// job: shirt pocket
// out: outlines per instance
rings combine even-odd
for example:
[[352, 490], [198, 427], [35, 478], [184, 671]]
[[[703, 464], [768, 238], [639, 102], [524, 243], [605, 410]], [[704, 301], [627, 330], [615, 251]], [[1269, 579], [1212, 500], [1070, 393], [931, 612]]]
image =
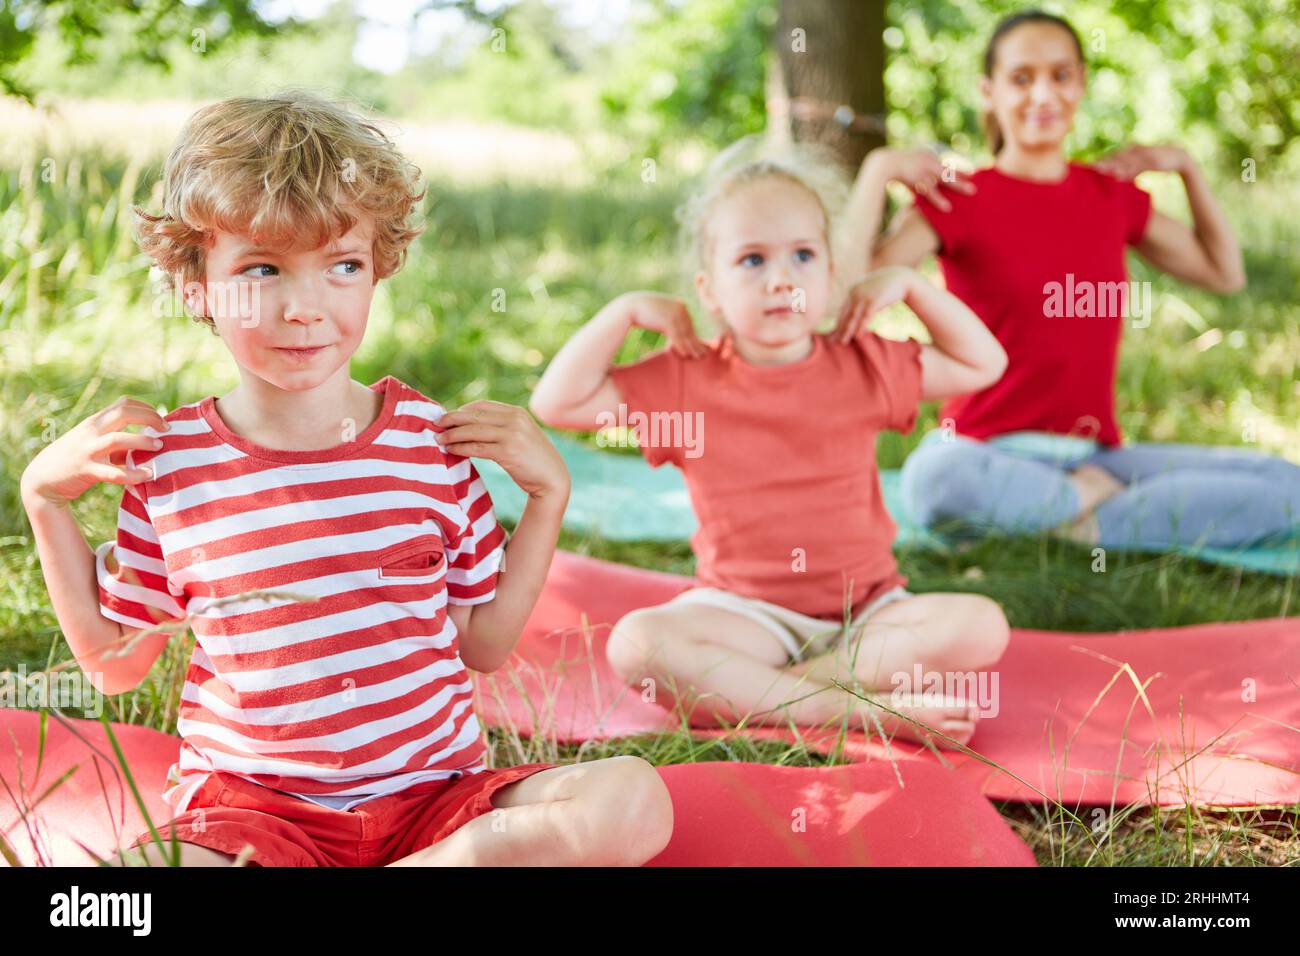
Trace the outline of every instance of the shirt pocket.
[[385, 579], [397, 579], [416, 578], [432, 580], [446, 572], [446, 559], [443, 541], [439, 535], [423, 535], [415, 539], [398, 543], [380, 552], [377, 558], [378, 577]]

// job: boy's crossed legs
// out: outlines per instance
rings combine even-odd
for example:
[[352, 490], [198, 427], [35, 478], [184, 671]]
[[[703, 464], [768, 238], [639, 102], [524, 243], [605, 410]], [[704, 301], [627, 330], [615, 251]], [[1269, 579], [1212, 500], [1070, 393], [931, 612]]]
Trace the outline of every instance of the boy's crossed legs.
[[[898, 703], [890, 701], [896, 673], [912, 677], [916, 663], [926, 673], [970, 672], [988, 668], [1001, 657], [1010, 635], [1006, 619], [997, 603], [981, 595], [927, 594], [911, 596], [879, 608], [847, 642], [839, 641], [830, 651], [792, 665], [789, 652], [766, 626], [732, 610], [698, 603], [670, 603], [630, 612], [614, 627], [606, 652], [612, 667], [628, 683], [641, 689], [648, 677], [661, 707], [681, 704], [693, 725], [734, 726], [742, 721], [752, 724], [823, 726], [839, 723], [848, 712], [868, 730], [911, 740], [931, 739], [938, 746], [948, 745], [912, 722], [917, 721], [964, 744], [974, 734], [977, 707], [974, 701]], [[867, 697], [906, 717], [899, 717], [868, 702]], [[835, 681], [858, 692], [854, 694], [834, 685]]]
[[492, 794], [493, 812], [470, 821], [439, 842], [388, 865], [392, 866], [433, 866], [450, 865], [637, 866], [653, 858], [667, 845], [673, 826], [672, 803], [655, 768], [641, 758], [626, 755], [544, 770], [511, 784]]
[[[492, 811], [475, 817], [441, 840], [385, 865], [392, 866], [442, 866], [446, 865], [505, 866], [639, 865], [655, 857], [667, 844], [673, 827], [673, 809], [668, 792], [654, 767], [639, 757], [620, 756], [541, 770], [491, 792]], [[180, 866], [231, 866], [237, 856], [197, 844], [180, 842]], [[153, 866], [165, 865], [156, 845], [149, 844], [123, 852], [139, 862], [141, 855]], [[111, 865], [123, 865], [121, 858], [113, 858]]]

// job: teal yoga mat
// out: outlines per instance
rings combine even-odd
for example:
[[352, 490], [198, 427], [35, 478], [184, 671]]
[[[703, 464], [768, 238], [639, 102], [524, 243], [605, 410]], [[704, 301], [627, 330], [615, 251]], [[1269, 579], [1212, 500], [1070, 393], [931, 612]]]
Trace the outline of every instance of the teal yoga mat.
[[[676, 468], [666, 465], [654, 470], [640, 456], [596, 449], [561, 434], [549, 434], [570, 470], [573, 488], [564, 523], [569, 530], [614, 540], [687, 541], [698, 527], [682, 477]], [[1300, 531], [1285, 540], [1243, 548], [1179, 548], [1180, 552], [1210, 562], [1259, 572], [1286, 576], [1300, 574]], [[895, 547], [949, 548], [948, 541], [908, 522], [900, 501], [898, 470], [881, 470], [880, 479], [886, 506], [899, 528]], [[476, 458], [475, 463], [488, 488], [498, 515], [513, 522], [522, 512], [525, 495], [495, 462]]]

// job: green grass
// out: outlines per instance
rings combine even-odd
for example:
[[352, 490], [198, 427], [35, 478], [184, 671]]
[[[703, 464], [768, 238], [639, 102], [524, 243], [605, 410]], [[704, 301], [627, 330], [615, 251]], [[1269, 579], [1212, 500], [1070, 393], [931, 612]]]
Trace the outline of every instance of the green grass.
[[[47, 599], [17, 488], [22, 468], [48, 439], [124, 393], [171, 408], [233, 387], [236, 370], [217, 339], [182, 316], [157, 317], [145, 260], [131, 243], [130, 203], [148, 202], [157, 167], [92, 156], [60, 156], [54, 182], [42, 180], [38, 144], [26, 160], [0, 165], [0, 668], [38, 669], [71, 658]], [[406, 269], [380, 287], [364, 347], [354, 361], [354, 376], [365, 383], [393, 374], [451, 407], [483, 396], [523, 405], [549, 357], [605, 300], [632, 287], [678, 290], [672, 215], [677, 188], [632, 180], [578, 188], [521, 185], [465, 186], [433, 180], [427, 232], [412, 249]], [[1296, 186], [1264, 183], [1224, 187], [1225, 203], [1246, 248], [1250, 288], [1229, 300], [1192, 290], [1134, 263], [1134, 278], [1152, 280], [1157, 313], [1149, 329], [1127, 330], [1118, 384], [1122, 425], [1130, 439], [1240, 445], [1247, 434], [1266, 450], [1300, 460], [1300, 308], [1293, 300], [1300, 269], [1294, 257]], [[913, 590], [987, 593], [1003, 605], [1013, 626], [1077, 632], [1159, 627], [1296, 614], [1298, 580], [1253, 574], [1172, 555], [1110, 554], [1106, 573], [1093, 573], [1090, 550], [1050, 538], [978, 541], [949, 554], [903, 549], [899, 562]], [[1240, 811], [1119, 809], [1094, 831], [1049, 808], [1007, 804], [999, 809], [1046, 865], [1155, 865], [1285, 863], [1300, 859], [1296, 808]], [[574, 761], [630, 751], [659, 764], [706, 760], [747, 760], [803, 766], [825, 765], [827, 757], [784, 744], [698, 740], [685, 733], [568, 746], [492, 731], [497, 759]], [[174, 733], [177, 698], [191, 639], [173, 642], [144, 686], [108, 701], [110, 718]], [[694, 561], [686, 544], [614, 542], [564, 532], [561, 547], [632, 565], [689, 575]], [[112, 537], [120, 489], [100, 486], [73, 506], [90, 543]], [[935, 420], [936, 405], [927, 405], [913, 434], [881, 436], [881, 467], [897, 467]], [[912, 317], [893, 313], [882, 322], [890, 333], [923, 334]], [[640, 333], [623, 350], [625, 360], [659, 344]]]

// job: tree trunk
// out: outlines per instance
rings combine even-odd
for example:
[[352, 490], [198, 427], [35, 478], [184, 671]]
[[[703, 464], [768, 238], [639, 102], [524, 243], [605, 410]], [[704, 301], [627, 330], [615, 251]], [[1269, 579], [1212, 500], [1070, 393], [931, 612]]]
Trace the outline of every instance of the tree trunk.
[[[777, 56], [773, 68], [779, 72], [772, 85], [786, 93], [784, 104], [779, 98], [769, 106], [769, 121], [778, 128], [788, 121], [795, 141], [821, 143], [832, 149], [850, 171], [856, 172], [868, 151], [884, 143], [884, 0], [781, 0], [775, 39]], [[833, 118], [838, 107], [841, 120], [852, 120], [851, 128]]]

